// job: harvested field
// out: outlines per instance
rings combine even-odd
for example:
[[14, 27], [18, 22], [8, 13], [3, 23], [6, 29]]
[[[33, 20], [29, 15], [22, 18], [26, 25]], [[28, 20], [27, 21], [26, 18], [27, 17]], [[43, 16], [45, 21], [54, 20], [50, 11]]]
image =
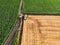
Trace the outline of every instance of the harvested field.
[[24, 20], [24, 26], [23, 24], [24, 28], [23, 26], [23, 32], [22, 41], [21, 45], [60, 45], [60, 16], [45, 16], [33, 15], [29, 15], [27, 19], [28, 20]]

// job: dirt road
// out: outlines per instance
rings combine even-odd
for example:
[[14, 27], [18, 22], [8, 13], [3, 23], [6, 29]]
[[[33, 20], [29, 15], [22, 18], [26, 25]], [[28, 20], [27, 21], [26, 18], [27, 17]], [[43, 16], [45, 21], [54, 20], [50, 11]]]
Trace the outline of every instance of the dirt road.
[[18, 30], [17, 29], [19, 28], [20, 24], [20, 19], [19, 19], [16, 25], [11, 33], [7, 39], [4, 45], [10, 45], [10, 43], [11, 43], [13, 38]]
[[36, 15], [32, 16], [34, 15], [29, 15], [27, 19], [27, 20], [24, 21], [23, 33], [22, 37], [22, 41], [21, 45], [60, 45], [60, 16], [36, 16], [38, 15], [34, 16]]

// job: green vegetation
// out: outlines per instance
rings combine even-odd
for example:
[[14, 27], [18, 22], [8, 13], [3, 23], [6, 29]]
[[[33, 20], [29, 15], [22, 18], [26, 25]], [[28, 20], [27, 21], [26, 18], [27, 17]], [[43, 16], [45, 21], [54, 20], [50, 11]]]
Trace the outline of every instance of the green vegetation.
[[5, 41], [11, 32], [15, 25], [17, 21], [18, 17], [18, 12], [20, 4], [20, 0], [0, 0], [0, 45], [3, 45]]
[[31, 14], [29, 13], [34, 14], [60, 14], [60, 0], [24, 0], [24, 1], [23, 13], [28, 13]]

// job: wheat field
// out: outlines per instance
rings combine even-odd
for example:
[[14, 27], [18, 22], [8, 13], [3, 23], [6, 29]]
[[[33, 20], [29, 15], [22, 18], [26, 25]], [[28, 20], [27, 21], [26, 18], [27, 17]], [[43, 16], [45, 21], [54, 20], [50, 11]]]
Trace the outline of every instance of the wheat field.
[[29, 15], [25, 21], [24, 19], [24, 23], [23, 32], [22, 41], [21, 45], [60, 45], [60, 16], [45, 16], [33, 15]]

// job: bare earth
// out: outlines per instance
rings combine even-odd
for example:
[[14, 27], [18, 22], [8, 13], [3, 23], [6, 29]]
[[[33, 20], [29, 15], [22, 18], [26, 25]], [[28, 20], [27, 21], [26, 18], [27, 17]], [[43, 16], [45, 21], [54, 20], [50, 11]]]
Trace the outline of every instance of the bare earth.
[[41, 16], [35, 15], [37, 16], [33, 15], [29, 15], [27, 19], [27, 20], [24, 21], [23, 34], [22, 39], [22, 43], [20, 44], [25, 45], [60, 45], [60, 16]]

